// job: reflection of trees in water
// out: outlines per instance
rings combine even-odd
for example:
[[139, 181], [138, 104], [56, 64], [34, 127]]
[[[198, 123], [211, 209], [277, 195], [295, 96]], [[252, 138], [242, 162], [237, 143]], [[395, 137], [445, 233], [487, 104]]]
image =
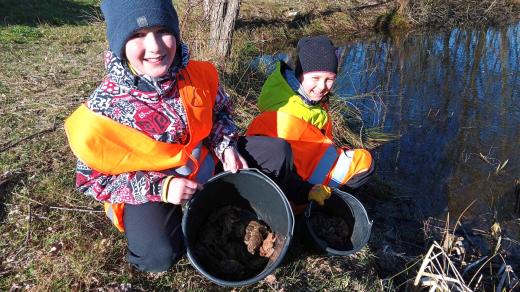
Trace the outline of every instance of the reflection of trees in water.
[[[518, 118], [514, 119], [515, 111], [513, 105], [513, 93], [514, 87], [518, 87], [518, 83], [511, 82], [509, 76], [513, 76], [518, 67], [510, 67], [511, 61], [510, 47], [518, 48], [518, 38], [502, 29], [481, 32], [466, 50], [475, 49], [471, 56], [472, 63], [466, 85], [467, 93], [463, 98], [468, 107], [464, 107], [461, 125], [470, 129], [459, 128], [460, 140], [457, 144], [456, 153], [465, 153], [474, 154], [471, 161], [455, 164], [450, 193], [454, 198], [450, 203], [450, 211], [459, 212], [468, 204], [467, 200], [462, 200], [456, 197], [461, 196], [471, 199], [478, 199], [477, 204], [481, 206], [477, 210], [488, 212], [489, 216], [498, 217], [511, 216], [514, 199], [510, 191], [519, 172], [518, 165]], [[508, 159], [509, 167], [497, 173], [496, 169]], [[487, 159], [479, 159], [476, 154], [484, 154]]]
[[[455, 118], [459, 119], [459, 126], [454, 140], [452, 152], [454, 161], [459, 163], [453, 163], [453, 173], [448, 183], [448, 193], [449, 197], [448, 202], [450, 211], [457, 214], [463, 211], [472, 200], [482, 195], [487, 196], [486, 192], [473, 193], [475, 187], [479, 189], [485, 186], [482, 182], [479, 167], [474, 167], [469, 163], [464, 162], [460, 155], [469, 151], [469, 153], [479, 153], [484, 151], [477, 146], [475, 150], [472, 146], [480, 143], [476, 141], [480, 138], [474, 136], [482, 118], [481, 113], [478, 108], [477, 78], [479, 75], [482, 57], [485, 53], [486, 33], [482, 31], [471, 31], [467, 32], [458, 32], [467, 34], [464, 47], [465, 55], [464, 81], [461, 99], [462, 103], [462, 107], [458, 114]], [[486, 205], [481, 201], [477, 201], [476, 205], [481, 207], [479, 209], [487, 211]]]
[[[520, 86], [519, 75], [520, 24], [503, 29], [455, 30], [445, 33], [427, 34], [381, 39], [374, 42], [353, 45], [345, 49], [344, 63], [342, 75], [348, 75], [350, 81], [338, 86], [340, 93], [345, 96], [375, 91], [382, 91], [387, 110], [380, 119], [374, 119], [367, 114], [366, 121], [376, 121], [390, 131], [404, 134], [401, 139], [381, 147], [378, 153], [379, 175], [388, 181], [415, 188], [416, 195], [426, 200], [425, 207], [436, 214], [448, 205], [451, 212], [456, 214], [461, 211], [474, 199], [479, 199], [481, 212], [493, 211], [506, 189], [511, 189], [512, 180], [519, 177], [519, 143], [520, 131], [518, 125], [520, 121], [519, 98]], [[497, 165], [487, 163], [479, 157], [479, 152], [502, 163], [509, 158], [508, 165], [499, 174], [494, 174]], [[358, 102], [357, 106], [371, 114], [370, 102]], [[506, 198], [511, 206], [515, 198]]]

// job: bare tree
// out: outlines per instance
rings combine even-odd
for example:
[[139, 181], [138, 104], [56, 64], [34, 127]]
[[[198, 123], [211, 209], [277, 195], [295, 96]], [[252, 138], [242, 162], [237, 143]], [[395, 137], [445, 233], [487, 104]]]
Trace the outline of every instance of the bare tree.
[[235, 21], [238, 15], [241, 2], [241, 0], [204, 0], [204, 11], [209, 13], [210, 17], [210, 41], [209, 43], [210, 49], [215, 57], [219, 59], [223, 59], [229, 56], [231, 48], [232, 40], [234, 29]]
[[212, 2], [214, 1], [210, 0], [203, 0], [203, 9], [204, 13], [203, 18], [205, 20], [209, 19], [211, 10]]
[[409, 1], [410, 0], [395, 0], [395, 7], [396, 11], [398, 14], [402, 14], [406, 13], [407, 7], [408, 9]]

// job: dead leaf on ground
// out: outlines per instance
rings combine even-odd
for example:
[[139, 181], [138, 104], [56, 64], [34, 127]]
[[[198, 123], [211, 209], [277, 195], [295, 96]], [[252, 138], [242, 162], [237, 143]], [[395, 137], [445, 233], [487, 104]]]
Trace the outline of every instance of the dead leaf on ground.
[[51, 247], [49, 251], [50, 254], [54, 256], [56, 255], [63, 249], [64, 245], [62, 241], [61, 241], [54, 243]]
[[276, 276], [272, 274], [271, 274], [267, 276], [264, 280], [266, 283], [270, 285], [274, 285], [277, 281]]

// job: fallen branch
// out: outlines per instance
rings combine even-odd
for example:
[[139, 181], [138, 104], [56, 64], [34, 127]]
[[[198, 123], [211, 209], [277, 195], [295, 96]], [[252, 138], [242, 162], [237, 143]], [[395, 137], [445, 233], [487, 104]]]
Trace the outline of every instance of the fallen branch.
[[30, 201], [34, 203], [47, 208], [56, 210], [71, 211], [85, 212], [92, 213], [104, 213], [104, 211], [102, 210], [98, 210], [82, 207], [68, 207], [54, 206], [50, 206], [35, 200], [31, 198], [29, 198], [20, 194], [14, 194], [17, 196]]
[[15, 172], [8, 171], [1, 174], [0, 175], [0, 187], [1, 187], [15, 177]]
[[29, 208], [28, 213], [27, 231], [25, 240], [25, 244], [24, 244], [26, 247], [30, 239], [31, 235], [31, 231], [32, 215], [32, 211], [31, 204], [29, 204], [28, 207]]
[[389, 1], [388, 1], [372, 4], [360, 6], [348, 8], [345, 10], [350, 11], [358, 11], [370, 8], [375, 8], [373, 7], [381, 6], [395, 1], [391, 0]]
[[101, 210], [97, 210], [86, 208], [71, 208], [67, 207], [51, 206], [46, 206], [50, 209], [60, 210], [67, 211], [75, 211], [82, 212], [99, 213], [103, 213], [105, 212]]
[[56, 118], [55, 116], [52, 127], [48, 128], [38, 132], [34, 133], [15, 142], [12, 141], [8, 142], [0, 148], [0, 153], [5, 151], [23, 142], [31, 139], [42, 134], [49, 133], [47, 132], [52, 132], [56, 130]]

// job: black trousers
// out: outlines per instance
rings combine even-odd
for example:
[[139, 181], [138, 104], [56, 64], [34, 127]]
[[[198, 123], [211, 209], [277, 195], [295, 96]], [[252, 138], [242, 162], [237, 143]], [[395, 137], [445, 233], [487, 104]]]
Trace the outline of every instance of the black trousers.
[[[125, 205], [124, 219], [125, 225], [125, 233], [128, 243], [128, 261], [141, 271], [155, 272], [165, 271], [179, 259], [185, 252], [181, 227], [182, 211], [180, 206], [161, 202], [151, 202], [139, 205]], [[291, 201], [298, 202], [307, 202], [307, 195], [312, 185], [301, 179], [294, 169], [291, 149], [289, 144], [283, 139], [260, 136], [251, 136], [249, 137], [240, 137], [237, 144], [238, 151], [248, 162], [249, 167], [259, 169], [277, 183]]]

